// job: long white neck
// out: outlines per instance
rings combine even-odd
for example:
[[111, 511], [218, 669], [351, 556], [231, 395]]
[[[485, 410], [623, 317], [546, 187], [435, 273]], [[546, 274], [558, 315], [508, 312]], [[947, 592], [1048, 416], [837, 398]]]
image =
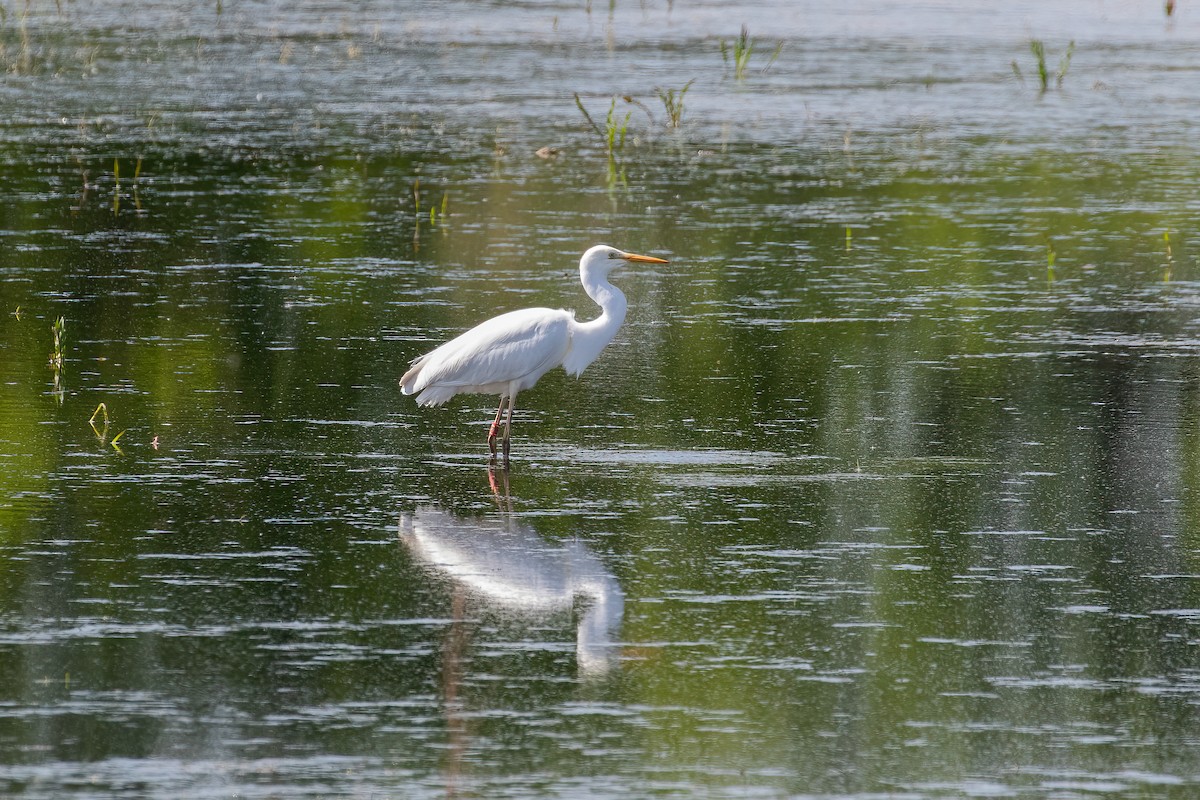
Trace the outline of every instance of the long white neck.
[[596, 358], [613, 338], [625, 319], [627, 302], [622, 292], [608, 281], [607, 276], [594, 273], [581, 266], [581, 281], [588, 296], [601, 307], [601, 316], [587, 322], [573, 323], [570, 349], [563, 363], [563, 367], [569, 374], [578, 375]]

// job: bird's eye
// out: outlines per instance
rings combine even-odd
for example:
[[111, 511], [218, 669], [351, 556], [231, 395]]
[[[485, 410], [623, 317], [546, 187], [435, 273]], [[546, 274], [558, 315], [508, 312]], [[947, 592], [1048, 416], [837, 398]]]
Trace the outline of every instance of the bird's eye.
[[623, 257], [623, 253], [616, 251], [611, 251], [607, 254], [609, 259], [619, 259]]

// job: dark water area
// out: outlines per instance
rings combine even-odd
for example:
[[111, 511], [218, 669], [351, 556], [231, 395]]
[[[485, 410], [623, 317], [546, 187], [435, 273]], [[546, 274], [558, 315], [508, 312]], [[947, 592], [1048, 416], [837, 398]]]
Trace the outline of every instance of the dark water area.
[[[1200, 786], [1200, 287], [1194, 239], [1200, 166], [1200, 22], [1185, 3], [1168, 16], [1162, 3], [898, 4], [548, 3], [8, 2], [0, 5], [0, 795], [38, 798], [396, 797], [1189, 798]], [[552, 371], [517, 405], [511, 471], [489, 468], [485, 440], [496, 399], [460, 396], [443, 409], [419, 409], [396, 385], [410, 360], [492, 314], [533, 305], [595, 313], [577, 278], [579, 254], [599, 242], [670, 259], [670, 265], [632, 264], [612, 275], [631, 303], [618, 337], [578, 380]], [[1044, 88], [1032, 41], [1043, 43]]]

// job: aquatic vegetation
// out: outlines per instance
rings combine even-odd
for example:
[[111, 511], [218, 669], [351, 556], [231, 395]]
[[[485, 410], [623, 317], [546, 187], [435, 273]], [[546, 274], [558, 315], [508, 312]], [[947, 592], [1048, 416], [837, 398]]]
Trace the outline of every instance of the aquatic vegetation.
[[103, 423], [106, 428], [109, 424], [109, 417], [107, 408], [105, 402], [100, 402], [95, 410], [89, 420], [89, 424], [95, 429], [95, 424], [96, 418], [102, 414], [103, 416]]
[[[749, 35], [747, 26], [743, 25], [738, 38], [730, 46], [722, 39], [720, 43], [720, 50], [723, 60], [727, 67], [732, 65], [734, 77], [738, 82], [744, 80], [751, 56], [755, 46], [755, 42]], [[766, 72], [778, 57], [783, 47], [784, 42], [780, 41], [769, 59], [759, 72]]]
[[1030, 43], [1030, 49], [1036, 60], [1037, 71], [1042, 91], [1047, 90], [1048, 75], [1045, 58], [1044, 44], [1039, 40], [1034, 39]]
[[[57, 371], [63, 367], [65, 348], [65, 317], [59, 316], [51, 326], [53, 341], [53, 348], [50, 358], [50, 363]], [[18, 307], [16, 314], [19, 320], [20, 307]]]
[[[32, 73], [34, 65], [32, 40], [28, 24], [28, 19], [30, 12], [30, 5], [28, 1], [19, 16], [18, 29], [19, 46], [14, 54], [10, 54], [4, 42], [0, 39], [0, 64], [8, 72], [20, 75]], [[7, 27], [8, 19], [8, 12], [6, 6], [0, 5], [0, 26]]]
[[429, 219], [431, 226], [437, 226], [439, 219], [444, 220], [448, 215], [448, 192], [444, 192], [441, 201], [440, 206], [435, 204], [431, 204], [429, 210]]
[[440, 203], [431, 203], [426, 211], [423, 206], [420, 181], [419, 177], [414, 179], [412, 189], [414, 221], [413, 230], [413, 249], [419, 252], [423, 220], [427, 220], [431, 228], [440, 228], [445, 235], [448, 231], [448, 227], [445, 223], [449, 215], [449, 192], [443, 192]]
[[605, 139], [607, 150], [607, 176], [610, 187], [618, 182], [625, 183], [624, 170], [618, 162], [617, 157], [624, 149], [628, 125], [632, 112], [627, 112], [621, 121], [616, 114], [616, 98], [613, 98], [606, 120], [605, 131]]
[[1163, 231], [1163, 238], [1165, 249], [1166, 262], [1163, 275], [1163, 282], [1170, 282], [1173, 274], [1174, 264], [1172, 249], [1170, 238], [1170, 231], [1168, 229]]
[[[98, 440], [102, 445], [107, 441], [116, 451], [121, 452], [118, 443], [127, 431], [127, 429], [121, 431], [110, 440], [107, 440], [107, 436], [110, 426], [109, 412], [105, 403], [101, 401], [89, 419], [89, 423]], [[97, 417], [102, 417], [102, 425], [98, 427], [96, 423]]]
[[[111, 208], [114, 216], [119, 215], [121, 206], [121, 175], [119, 159], [114, 158], [113, 169], [114, 187]], [[143, 160], [140, 156], [136, 159], [131, 185], [131, 193], [136, 213], [140, 214], [144, 213], [140, 202], [139, 189], [139, 182], [143, 164]], [[79, 206], [81, 209], [86, 198], [87, 186], [87, 176], [85, 171], [83, 175], [84, 185]]]
[[[749, 38], [747, 26], [743, 25], [740, 34], [733, 47], [733, 67], [735, 79], [740, 80], [744, 79], [745, 70], [748, 64], [749, 58], [753, 50], [753, 41]], [[728, 65], [730, 60], [729, 49], [723, 39], [719, 44], [723, 60]]]
[[443, 192], [440, 203], [431, 203], [427, 212], [423, 210], [420, 182], [419, 177], [414, 179], [412, 191], [414, 207], [414, 212], [417, 222], [418, 234], [421, 219], [427, 215], [430, 225], [436, 227], [439, 220], [448, 217], [448, 192]]
[[612, 98], [603, 129], [596, 123], [584, 106], [577, 92], [574, 96], [577, 106], [591, 127], [600, 138], [606, 151], [609, 183], [624, 182], [624, 171], [620, 163], [620, 157], [623, 152], [632, 112], [627, 112], [622, 119], [616, 110], [617, 97]]
[[[1032, 39], [1029, 44], [1031, 53], [1033, 54], [1041, 93], [1045, 93], [1049, 89], [1050, 74], [1046, 59], [1046, 52], [1044, 43], [1038, 39]], [[1055, 75], [1055, 87], [1060, 89], [1068, 70], [1075, 48], [1075, 43], [1072, 39], [1060, 60]], [[1023, 81], [1023, 76], [1019, 66], [1015, 60], [1012, 63], [1012, 68], [1017, 78]]]
[[1056, 86], [1060, 88], [1064, 78], [1069, 68], [1070, 64], [1075, 48], [1075, 43], [1073, 39], [1069, 43], [1066, 51], [1060, 60], [1058, 69], [1056, 73]]
[[[49, 363], [53, 371], [53, 387], [50, 393], [55, 396], [60, 404], [64, 401], [65, 392], [63, 381], [63, 369], [65, 358], [66, 336], [66, 330], [65, 317], [59, 316], [51, 326], [53, 341], [53, 348], [49, 358]], [[13, 315], [19, 320], [21, 312], [20, 306]]]
[[139, 180], [142, 169], [143, 159], [139, 156], [136, 162], [133, 178], [132, 187], [132, 191], [135, 209], [138, 214], [143, 213], [139, 195]]
[[679, 128], [684, 109], [684, 97], [695, 79], [691, 79], [679, 90], [656, 88], [658, 96], [662, 102], [667, 115], [667, 126], [673, 128]]

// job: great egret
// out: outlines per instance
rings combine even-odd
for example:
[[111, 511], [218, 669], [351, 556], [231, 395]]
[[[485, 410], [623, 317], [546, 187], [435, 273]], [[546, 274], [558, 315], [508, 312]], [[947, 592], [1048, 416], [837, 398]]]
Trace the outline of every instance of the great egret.
[[600, 244], [587, 250], [580, 260], [580, 280], [587, 295], [602, 308], [599, 318], [586, 322], [577, 322], [572, 311], [538, 308], [520, 309], [491, 318], [413, 361], [411, 367], [399, 381], [404, 395], [416, 394], [420, 406], [440, 406], [459, 393], [498, 394], [501, 401], [488, 435], [489, 450], [495, 456], [498, 430], [507, 403], [507, 412], [502, 443], [506, 466], [509, 460], [512, 414], [517, 393], [533, 387], [544, 374], [560, 364], [568, 374], [579, 375], [601, 353], [623, 323], [627, 306], [625, 296], [607, 280], [612, 269], [626, 262], [668, 264], [665, 259], [629, 253]]

